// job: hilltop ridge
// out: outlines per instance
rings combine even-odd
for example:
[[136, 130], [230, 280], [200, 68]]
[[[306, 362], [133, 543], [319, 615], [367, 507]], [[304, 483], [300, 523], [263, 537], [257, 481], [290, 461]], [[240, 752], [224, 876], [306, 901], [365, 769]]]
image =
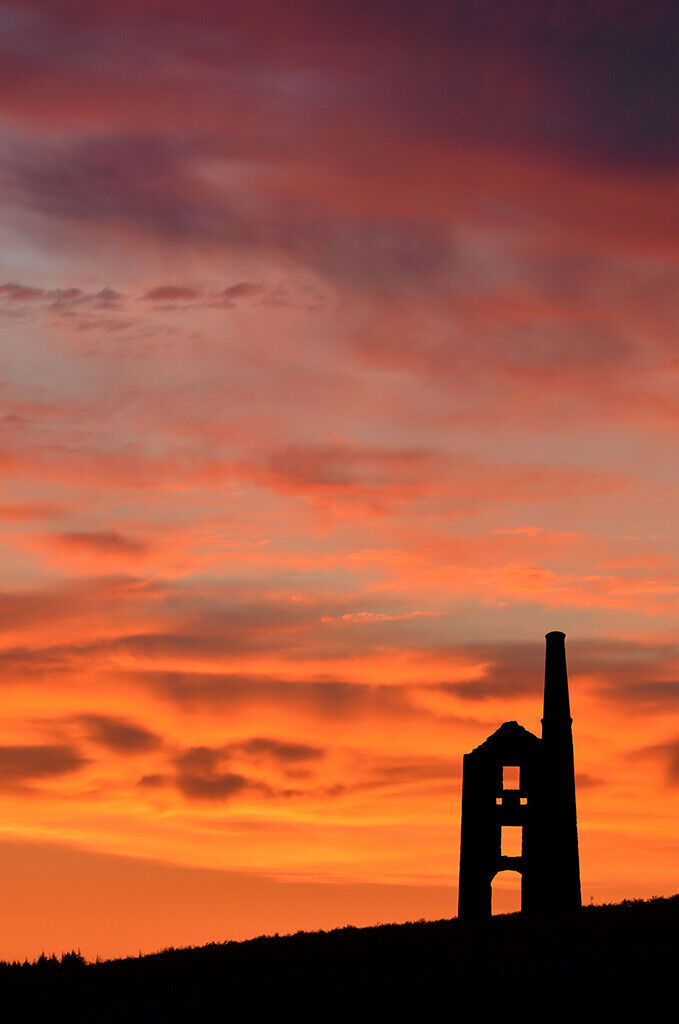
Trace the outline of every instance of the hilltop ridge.
[[586, 1019], [637, 1010], [646, 1013], [674, 997], [679, 959], [679, 894], [672, 897], [599, 906], [553, 917], [500, 916], [474, 925], [456, 919], [295, 934], [166, 950], [149, 955], [86, 965], [67, 959], [62, 967], [46, 959], [41, 966], [3, 965], [0, 983], [5, 1004], [15, 1007], [11, 1021], [58, 1020], [81, 1022], [136, 1021], [365, 1020], [438, 1019], [442, 1014], [453, 1020]]

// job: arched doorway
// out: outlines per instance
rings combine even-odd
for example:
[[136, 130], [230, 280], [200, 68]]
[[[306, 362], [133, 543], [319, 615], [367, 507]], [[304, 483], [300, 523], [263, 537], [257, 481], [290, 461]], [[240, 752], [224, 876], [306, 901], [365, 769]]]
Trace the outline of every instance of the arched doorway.
[[502, 870], [495, 875], [492, 882], [492, 915], [514, 913], [521, 911], [521, 873], [513, 870]]

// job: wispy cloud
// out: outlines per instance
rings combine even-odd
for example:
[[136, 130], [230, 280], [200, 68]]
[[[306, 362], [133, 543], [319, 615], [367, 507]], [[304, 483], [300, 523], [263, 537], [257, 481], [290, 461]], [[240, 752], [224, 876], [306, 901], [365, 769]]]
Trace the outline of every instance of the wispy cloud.
[[56, 744], [45, 744], [41, 745], [0, 745], [0, 783], [4, 785], [19, 784], [63, 775], [76, 771], [88, 762], [73, 746]]
[[160, 738], [155, 734], [145, 727], [125, 719], [107, 715], [86, 714], [79, 717], [79, 721], [88, 729], [90, 737], [97, 743], [113, 753], [124, 754], [134, 754], [156, 749], [160, 744]]

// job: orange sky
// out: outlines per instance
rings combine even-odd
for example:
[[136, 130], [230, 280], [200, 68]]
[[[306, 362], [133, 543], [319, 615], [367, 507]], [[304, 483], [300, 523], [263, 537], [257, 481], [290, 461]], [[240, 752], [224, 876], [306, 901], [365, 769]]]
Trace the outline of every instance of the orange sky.
[[89, 957], [310, 927], [452, 915], [456, 909], [461, 757], [508, 718], [539, 732], [544, 632], [567, 631], [584, 901], [674, 893], [679, 887], [679, 549], [676, 532], [679, 396], [676, 122], [666, 74], [676, 18], [665, 5], [511, 2], [468, 5], [292, 1], [283, 11], [266, 3], [57, 3], [6, 4], [0, 17], [0, 516], [3, 572], [0, 582], [0, 958], [78, 947]]

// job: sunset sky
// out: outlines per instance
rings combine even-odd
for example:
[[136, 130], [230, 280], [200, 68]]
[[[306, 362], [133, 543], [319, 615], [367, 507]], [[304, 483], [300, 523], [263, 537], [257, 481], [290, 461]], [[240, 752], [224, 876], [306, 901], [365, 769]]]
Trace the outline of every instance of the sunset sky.
[[302, 928], [453, 915], [456, 911], [462, 755], [509, 718], [539, 733], [545, 632], [566, 631], [574, 728], [583, 900], [597, 902], [679, 891], [679, 212], [676, 6], [661, 0], [448, 0], [107, 0], [39, 0], [0, 7], [0, 666], [0, 958], [80, 947], [91, 958]]

